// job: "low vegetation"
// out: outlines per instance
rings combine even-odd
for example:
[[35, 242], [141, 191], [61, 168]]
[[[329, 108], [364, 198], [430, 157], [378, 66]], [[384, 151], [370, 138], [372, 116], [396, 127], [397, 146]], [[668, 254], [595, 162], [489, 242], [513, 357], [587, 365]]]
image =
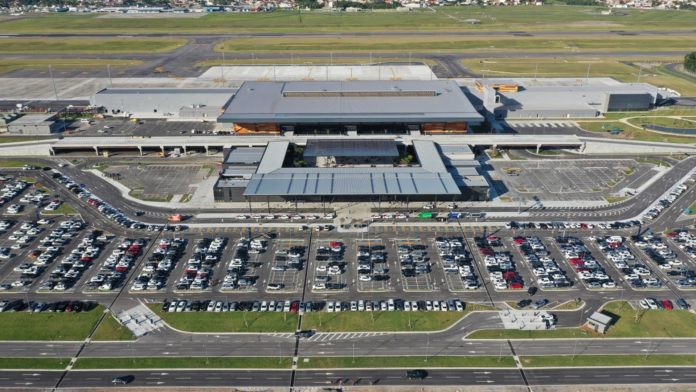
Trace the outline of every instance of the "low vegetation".
[[[28, 15], [17, 19], [4, 21], [0, 26], [0, 34], [41, 33], [53, 34], [62, 33], [104, 33], [127, 34], [165, 33], [193, 33], [197, 34], [255, 32], [293, 32], [412, 31], [415, 25], [420, 31], [441, 31], [445, 30], [468, 31], [537, 31], [542, 30], [605, 31], [609, 29], [652, 31], [669, 30], [684, 30], [686, 34], [695, 27], [693, 13], [687, 11], [622, 9], [607, 15], [600, 14], [606, 7], [546, 5], [545, 6], [485, 7], [468, 6], [458, 7], [438, 7], [407, 12], [327, 12], [323, 10], [311, 11], [279, 11], [264, 13], [213, 13], [200, 17], [174, 17], [122, 18], [93, 14], [79, 15], [55, 13], [51, 14]], [[478, 23], [467, 23], [466, 19], [473, 19]]]
[[308, 313], [303, 316], [302, 329], [315, 329], [321, 332], [348, 332], [371, 331], [435, 331], [447, 328], [464, 316], [467, 312], [432, 312], [377, 311], [373, 312], [339, 312], [335, 313], [319, 312]]
[[53, 59], [41, 58], [33, 58], [31, 59], [0, 59], [0, 74], [3, 74], [19, 70], [25, 70], [27, 69], [48, 71], [49, 64], [53, 68], [54, 76], [60, 77], [63, 71], [70, 72], [78, 70], [89, 70], [97, 68], [106, 68], [109, 64], [112, 68], [112, 72], [116, 75], [119, 68], [136, 66], [143, 63], [139, 60], [113, 59], [103, 59], [83, 58], [77, 59], [57, 58]]
[[5, 357], [0, 359], [0, 369], [64, 369], [69, 364], [70, 360], [69, 358], [25, 358]]
[[626, 82], [646, 82], [661, 87], [666, 87], [678, 91], [683, 95], [696, 95], [696, 82], [684, 76], [665, 67], [664, 64], [681, 61], [674, 57], [606, 57], [598, 54], [590, 57], [583, 57], [511, 58], [507, 59], [501, 58], [467, 59], [461, 60], [462, 64], [474, 72], [489, 77], [575, 77], [581, 80], [587, 77], [609, 77]]
[[72, 313], [57, 313], [45, 312], [35, 313], [23, 311], [19, 312], [6, 312], [0, 313], [0, 341], [36, 340], [75, 341], [84, 340], [99, 320], [104, 309], [101, 305], [88, 312]]
[[231, 369], [235, 368], [254, 369], [268, 368], [269, 369], [289, 369], [293, 360], [289, 357], [207, 357], [202, 356], [198, 357], [139, 357], [123, 358], [119, 357], [111, 358], [81, 358], [76, 361], [74, 369], [182, 369], [189, 368], [193, 369], [204, 368], [212, 368]]
[[472, 367], [479, 368], [514, 367], [515, 363], [512, 357], [508, 356], [413, 356], [386, 357], [378, 356], [367, 357], [359, 356], [357, 357], [348, 356], [344, 357], [308, 357], [300, 358], [298, 364], [299, 368], [427, 368], [446, 367], [461, 368]]
[[56, 209], [52, 211], [41, 211], [42, 216], [43, 215], [75, 215], [79, 213], [72, 207], [72, 206], [67, 203], [64, 202]]
[[[618, 121], [595, 121], [579, 121], [578, 123], [581, 128], [590, 132], [598, 132], [605, 133], [607, 137], [611, 138], [632, 140], [657, 142], [676, 143], [692, 144], [696, 143], [696, 137], [676, 136], [631, 127]], [[609, 135], [609, 131], [615, 128], [620, 129], [620, 133], [616, 135]]]
[[625, 50], [640, 51], [690, 50], [696, 42], [696, 38], [690, 35], [662, 37], [658, 36], [603, 36], [578, 34], [580, 35], [549, 38], [536, 36], [493, 37], [475, 36], [460, 37], [423, 35], [407, 36], [396, 35], [321, 37], [316, 36], [262, 37], [239, 38], [222, 42], [215, 47], [216, 51], [245, 53], [258, 52], [367, 52], [371, 51], [408, 53], [408, 51], [427, 52], [443, 51], [472, 52], [488, 52], [513, 51], [517, 53], [526, 51], [539, 52], [565, 52], [571, 53], [576, 51], [593, 52], [604, 52]]
[[628, 302], [619, 301], [609, 303], [603, 307], [602, 312], [611, 316], [614, 320], [614, 324], [610, 326], [607, 334], [599, 334], [579, 328], [560, 328], [553, 330], [527, 331], [519, 330], [492, 329], [476, 331], [466, 337], [470, 339], [515, 339], [538, 338], [589, 338], [618, 337], [624, 338], [633, 337], [696, 337], [696, 315], [686, 310], [653, 310], [633, 309]]
[[30, 160], [18, 159], [11, 159], [7, 160], [3, 159], [4, 160], [0, 160], [0, 167], [5, 168], [20, 168], [26, 165], [30, 165], [36, 167], [40, 167], [43, 165], [41, 164]]
[[105, 316], [90, 338], [95, 341], [115, 341], [134, 340], [134, 336], [130, 330], [119, 322], [110, 314]]
[[592, 367], [619, 366], [696, 366], [696, 355], [674, 355], [652, 354], [644, 355], [578, 355], [574, 356], [570, 355], [548, 356], [523, 356], [519, 358], [524, 367], [571, 367], [575, 366]]
[[147, 304], [150, 308], [158, 314], [164, 321], [175, 329], [191, 332], [294, 332], [298, 321], [296, 313], [274, 312], [232, 312], [226, 313], [204, 312], [185, 312], [177, 313], [163, 312], [160, 304]]
[[87, 54], [135, 53], [169, 52], [186, 44], [187, 39], [163, 38], [131, 38], [127, 39], [119, 38], [3, 38], [0, 42], [0, 53], [5, 54], [60, 54], [64, 53]]

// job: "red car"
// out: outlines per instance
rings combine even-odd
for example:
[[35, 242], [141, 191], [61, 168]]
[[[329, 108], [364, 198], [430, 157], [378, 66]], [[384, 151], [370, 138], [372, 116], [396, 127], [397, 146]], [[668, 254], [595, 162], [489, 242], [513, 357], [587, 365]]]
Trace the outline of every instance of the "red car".
[[293, 301], [291, 304], [290, 308], [290, 312], [297, 313], [299, 309], [299, 301]]
[[519, 245], [525, 244], [527, 240], [521, 237], [516, 237], [514, 240], [515, 243]]
[[662, 307], [667, 310], [673, 310], [673, 305], [671, 301], [669, 300], [664, 300], [660, 303], [662, 303]]
[[510, 289], [521, 289], [523, 288], [523, 284], [518, 281], [513, 281], [515, 282], [510, 282], [508, 285]]

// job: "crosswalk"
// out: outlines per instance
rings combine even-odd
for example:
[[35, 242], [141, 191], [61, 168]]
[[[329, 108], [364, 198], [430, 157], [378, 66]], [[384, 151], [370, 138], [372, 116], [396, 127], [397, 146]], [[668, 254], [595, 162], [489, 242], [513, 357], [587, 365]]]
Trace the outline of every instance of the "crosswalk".
[[[324, 342], [340, 340], [347, 340], [365, 338], [386, 335], [386, 332], [342, 332], [344, 333], [336, 332], [334, 333], [328, 332], [326, 333], [318, 333], [306, 339], [306, 341], [315, 342]], [[274, 333], [270, 336], [281, 338], [294, 339], [295, 335], [291, 333]]]
[[578, 125], [574, 122], [554, 122], [538, 121], [520, 122], [514, 121], [516, 122], [508, 122], [508, 125], [513, 128], [539, 127], [548, 128], [568, 128], [575, 127]]
[[[211, 227], [196, 227], [190, 228], [190, 231], [197, 234], [229, 234], [246, 235], [251, 229], [251, 233], [266, 233], [273, 232], [279, 234], [286, 234], [307, 233], [302, 231], [295, 227], [225, 227], [209, 226]], [[428, 232], [451, 233], [460, 233], [460, 226], [453, 225], [447, 226], [425, 225], [415, 225], [411, 226], [373, 226], [369, 228], [370, 233], [415, 233]], [[473, 226], [462, 226], [461, 229], [466, 232], [474, 232], [486, 230], [491, 231], [502, 229], [505, 226], [499, 225], [477, 225]]]
[[374, 226], [370, 228], [370, 232], [379, 233], [410, 233], [429, 232], [452, 233], [458, 233], [460, 230], [473, 232], [486, 230], [491, 231], [502, 229], [505, 226], [499, 225], [486, 225], [464, 226], [461, 227], [452, 225], [448, 226], [422, 225], [416, 226]]
[[299, 233], [302, 231], [297, 227], [230, 227], [209, 226], [205, 227], [193, 227], [188, 230], [194, 233], [207, 234], [236, 234], [243, 235], [251, 231], [251, 233], [269, 233], [271, 232], [284, 234]]

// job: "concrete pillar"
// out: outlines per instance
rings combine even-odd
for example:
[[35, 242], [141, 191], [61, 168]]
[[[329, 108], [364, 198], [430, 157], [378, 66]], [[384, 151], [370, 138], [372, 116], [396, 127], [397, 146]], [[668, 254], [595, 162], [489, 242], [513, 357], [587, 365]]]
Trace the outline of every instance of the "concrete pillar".
[[140, 156], [143, 156], [143, 150], [142, 146], [138, 146], [138, 148]]
[[56, 155], [55, 150], [51, 147], [49, 145], [49, 154], [50, 156], [54, 156]]
[[160, 146], [160, 147], [162, 154], [165, 154], [165, 150], [164, 146]]
[[209, 156], [209, 146], [205, 145], [204, 147], [206, 152], [206, 156]]
[[95, 151], [95, 155], [98, 156], [99, 154], [98, 146], [93, 146], [93, 147]]
[[536, 153], [539, 154], [541, 148], [541, 144], [537, 144], [536, 149]]
[[187, 149], [185, 145], [183, 147], [182, 145], [183, 154], [186, 155], [187, 153]]

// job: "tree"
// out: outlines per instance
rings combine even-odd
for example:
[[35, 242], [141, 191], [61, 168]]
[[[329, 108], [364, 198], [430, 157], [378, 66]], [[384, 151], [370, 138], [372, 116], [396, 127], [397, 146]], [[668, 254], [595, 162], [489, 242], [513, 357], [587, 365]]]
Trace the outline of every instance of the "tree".
[[684, 63], [684, 67], [687, 71], [696, 73], [696, 52], [691, 52], [685, 56]]

